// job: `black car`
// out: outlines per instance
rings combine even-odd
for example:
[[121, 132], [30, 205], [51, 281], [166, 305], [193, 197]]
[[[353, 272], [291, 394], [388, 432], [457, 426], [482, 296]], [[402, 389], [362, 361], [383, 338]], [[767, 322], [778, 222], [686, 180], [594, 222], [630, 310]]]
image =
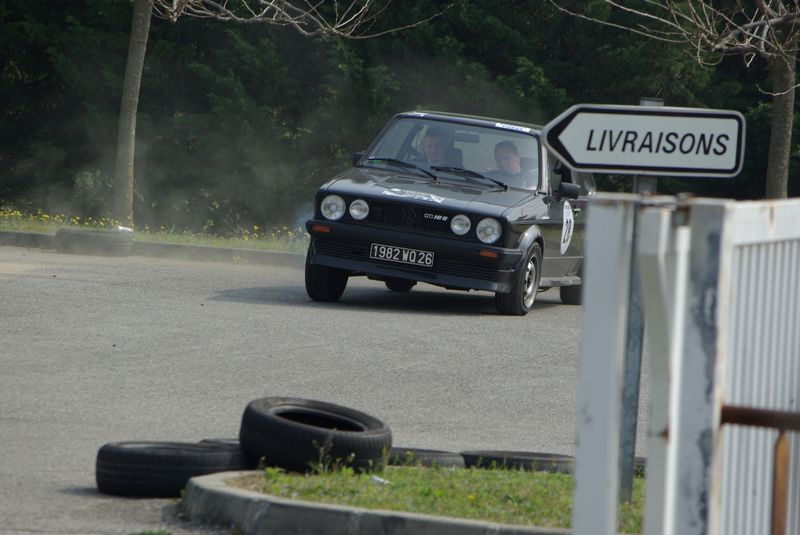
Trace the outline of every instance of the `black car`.
[[494, 291], [497, 310], [503, 314], [524, 315], [531, 309], [538, 291], [559, 285], [563, 303], [580, 304], [583, 237], [582, 213], [587, 195], [595, 192], [592, 175], [572, 173], [545, 150], [540, 141], [540, 127], [524, 123], [437, 112], [411, 112], [395, 115], [366, 152], [353, 155], [354, 167], [323, 185], [316, 194], [314, 216], [305, 224], [311, 238], [306, 260], [305, 282], [308, 295], [316, 301], [336, 301], [342, 295], [349, 277], [359, 275], [384, 282], [390, 291], [407, 292], [419, 281], [451, 289]]

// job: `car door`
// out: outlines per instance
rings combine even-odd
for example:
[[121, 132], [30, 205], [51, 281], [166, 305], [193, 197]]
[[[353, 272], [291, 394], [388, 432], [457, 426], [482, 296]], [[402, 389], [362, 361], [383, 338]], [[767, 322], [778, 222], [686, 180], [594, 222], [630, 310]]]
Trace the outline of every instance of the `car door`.
[[543, 231], [545, 242], [544, 259], [542, 276], [548, 278], [558, 278], [577, 274], [582, 260], [585, 198], [570, 199], [560, 196], [559, 189], [562, 181], [573, 182], [573, 176], [569, 169], [561, 164], [551, 153], [545, 153], [545, 164], [543, 168], [546, 172], [544, 184], [548, 191], [549, 209], [548, 219], [540, 224]]

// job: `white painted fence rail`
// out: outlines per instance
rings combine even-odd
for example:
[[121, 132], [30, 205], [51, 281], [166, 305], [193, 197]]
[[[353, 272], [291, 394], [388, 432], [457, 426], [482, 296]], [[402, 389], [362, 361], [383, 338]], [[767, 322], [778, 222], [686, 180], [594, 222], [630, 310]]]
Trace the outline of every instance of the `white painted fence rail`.
[[[578, 407], [578, 440], [573, 520], [574, 535], [600, 535], [617, 533], [618, 460], [624, 342], [630, 257], [639, 254], [651, 375], [645, 535], [748, 535], [770, 533], [773, 448], [777, 431], [719, 424], [724, 404], [786, 412], [798, 412], [800, 389], [800, 200], [752, 202], [599, 194], [588, 207], [580, 384]], [[789, 493], [786, 534], [800, 535], [800, 442], [794, 432], [790, 442]], [[639, 212], [638, 244], [632, 243], [633, 214]]]

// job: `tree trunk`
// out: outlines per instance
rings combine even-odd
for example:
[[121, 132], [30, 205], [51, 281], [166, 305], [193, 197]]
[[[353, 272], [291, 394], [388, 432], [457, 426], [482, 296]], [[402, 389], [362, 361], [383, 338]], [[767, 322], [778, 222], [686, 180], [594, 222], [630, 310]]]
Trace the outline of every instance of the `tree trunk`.
[[770, 62], [770, 71], [772, 79], [773, 100], [771, 129], [765, 193], [766, 198], [771, 199], [786, 198], [788, 194], [788, 176], [791, 147], [792, 128], [795, 103], [795, 96], [797, 52], [794, 50], [797, 36], [794, 41], [787, 49], [793, 50], [784, 57], [776, 56]]
[[114, 178], [113, 183], [113, 203], [112, 216], [125, 225], [132, 225], [133, 218], [134, 157], [137, 108], [146, 48], [153, 6], [152, 0], [133, 0], [133, 10], [131, 31], [120, 109]]

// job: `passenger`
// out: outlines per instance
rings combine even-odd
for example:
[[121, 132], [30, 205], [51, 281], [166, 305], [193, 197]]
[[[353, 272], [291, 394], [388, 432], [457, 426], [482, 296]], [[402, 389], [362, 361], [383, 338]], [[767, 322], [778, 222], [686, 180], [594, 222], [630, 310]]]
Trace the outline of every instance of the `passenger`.
[[517, 147], [512, 141], [506, 140], [496, 144], [494, 153], [497, 168], [494, 172], [497, 176], [497, 178], [507, 183], [511, 186], [529, 189], [535, 189], [538, 181], [537, 169], [523, 168], [523, 160], [520, 156]]

